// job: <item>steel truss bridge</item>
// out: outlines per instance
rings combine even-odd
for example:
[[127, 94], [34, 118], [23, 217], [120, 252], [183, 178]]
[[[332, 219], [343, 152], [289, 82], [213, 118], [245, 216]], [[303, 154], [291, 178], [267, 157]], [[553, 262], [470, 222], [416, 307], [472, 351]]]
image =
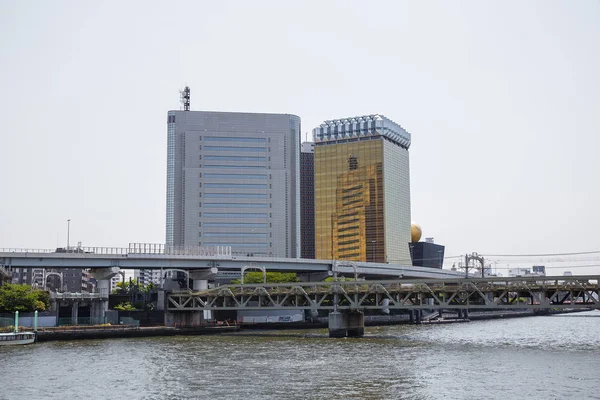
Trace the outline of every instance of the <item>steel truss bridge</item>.
[[167, 310], [174, 311], [258, 310], [281, 309], [326, 310], [337, 311], [398, 309], [409, 310], [435, 310], [470, 309], [474, 310], [513, 309], [559, 309], [568, 308], [579, 309], [600, 308], [600, 276], [548, 277], [467, 278], [412, 280], [408, 279], [394, 280], [364, 281], [306, 282], [272, 284], [224, 285], [216, 288], [197, 292], [187, 291], [172, 292], [167, 299]]

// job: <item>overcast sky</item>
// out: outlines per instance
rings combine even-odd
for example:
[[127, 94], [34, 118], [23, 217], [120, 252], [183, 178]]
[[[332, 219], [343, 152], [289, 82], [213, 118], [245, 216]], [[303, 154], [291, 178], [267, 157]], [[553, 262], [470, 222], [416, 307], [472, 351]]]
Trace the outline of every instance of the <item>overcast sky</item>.
[[[67, 244], [67, 219], [71, 219], [71, 244], [81, 241], [86, 246], [126, 246], [130, 242], [164, 243], [165, 232], [166, 140], [166, 112], [179, 107], [178, 90], [187, 84], [192, 88], [191, 109], [204, 110], [292, 113], [302, 117], [302, 132], [310, 132], [324, 120], [379, 112], [397, 122], [412, 134], [411, 159], [412, 219], [420, 223], [425, 235], [446, 246], [446, 256], [476, 251], [503, 265], [510, 261], [492, 255], [576, 252], [600, 250], [600, 1], [392, 1], [388, 2], [316, 1], [163, 2], [141, 1], [0, 1], [0, 183], [0, 247], [51, 248]], [[600, 265], [600, 254], [585, 256], [589, 265]], [[587, 268], [577, 273], [598, 272], [600, 268]], [[537, 260], [520, 258], [526, 264]]]

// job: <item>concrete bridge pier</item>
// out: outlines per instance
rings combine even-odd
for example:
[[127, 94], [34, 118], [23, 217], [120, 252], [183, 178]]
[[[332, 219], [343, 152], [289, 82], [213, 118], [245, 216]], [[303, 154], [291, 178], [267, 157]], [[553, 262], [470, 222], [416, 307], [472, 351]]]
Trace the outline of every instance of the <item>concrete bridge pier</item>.
[[74, 300], [71, 306], [71, 325], [78, 325], [78, 320], [79, 302]]
[[[208, 289], [208, 280], [213, 279], [218, 270], [215, 266], [213, 268], [206, 270], [194, 271], [190, 272], [190, 277], [193, 281], [193, 291], [202, 291]], [[212, 311], [204, 311], [202, 316], [206, 320], [212, 319]]]
[[[119, 267], [110, 267], [108, 268], [95, 268], [91, 269], [90, 274], [97, 282], [97, 288], [102, 298], [108, 299], [110, 292], [111, 282], [111, 278], [119, 273]], [[108, 308], [108, 302], [107, 305]]]
[[173, 311], [169, 312], [165, 312], [164, 320], [165, 326], [173, 326], [177, 327], [188, 326], [198, 326], [202, 324], [203, 318], [203, 313], [196, 311]]
[[157, 301], [157, 305], [156, 310], [161, 311], [163, 311], [165, 308], [165, 304], [166, 300], [165, 291], [163, 288], [158, 288]]
[[108, 306], [107, 301], [103, 300], [99, 301], [91, 301], [90, 317], [93, 324], [101, 324], [105, 323], [105, 304], [107, 308]]
[[106, 311], [108, 311], [108, 301], [111, 285], [111, 278], [118, 274], [121, 269], [118, 267], [111, 267], [107, 268], [94, 268], [90, 270], [90, 275], [97, 280], [97, 289], [101, 297], [98, 302], [98, 304], [93, 303], [90, 311], [91, 317], [98, 318], [95, 320], [104, 322]]
[[424, 310], [418, 309], [413, 311], [415, 312], [415, 316], [414, 323], [416, 324], [420, 324], [422, 323], [423, 311]]
[[334, 311], [329, 314], [329, 336], [333, 338], [346, 337], [360, 337], [364, 336], [364, 314], [360, 311], [354, 310], [347, 312], [342, 312]]

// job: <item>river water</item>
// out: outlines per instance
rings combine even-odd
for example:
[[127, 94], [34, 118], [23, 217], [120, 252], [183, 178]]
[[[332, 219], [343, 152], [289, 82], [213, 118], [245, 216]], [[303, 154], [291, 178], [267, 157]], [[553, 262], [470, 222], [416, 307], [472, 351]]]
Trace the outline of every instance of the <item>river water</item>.
[[360, 339], [328, 339], [326, 330], [296, 331], [271, 331], [248, 335], [248, 331], [226, 336], [203, 336], [48, 342], [25, 346], [0, 347], [0, 399], [369, 399], [567, 399], [600, 399], [600, 310], [582, 313], [440, 325], [407, 325], [366, 328], [365, 337]]

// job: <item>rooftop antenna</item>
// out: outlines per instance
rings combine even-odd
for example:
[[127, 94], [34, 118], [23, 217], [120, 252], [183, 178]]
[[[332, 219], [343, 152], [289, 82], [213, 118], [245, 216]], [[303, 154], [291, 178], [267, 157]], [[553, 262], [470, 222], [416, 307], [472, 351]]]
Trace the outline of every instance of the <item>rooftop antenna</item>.
[[189, 86], [187, 86], [182, 90], [184, 91], [180, 91], [180, 101], [183, 105], [184, 109], [184, 111], [190, 111], [190, 90]]

